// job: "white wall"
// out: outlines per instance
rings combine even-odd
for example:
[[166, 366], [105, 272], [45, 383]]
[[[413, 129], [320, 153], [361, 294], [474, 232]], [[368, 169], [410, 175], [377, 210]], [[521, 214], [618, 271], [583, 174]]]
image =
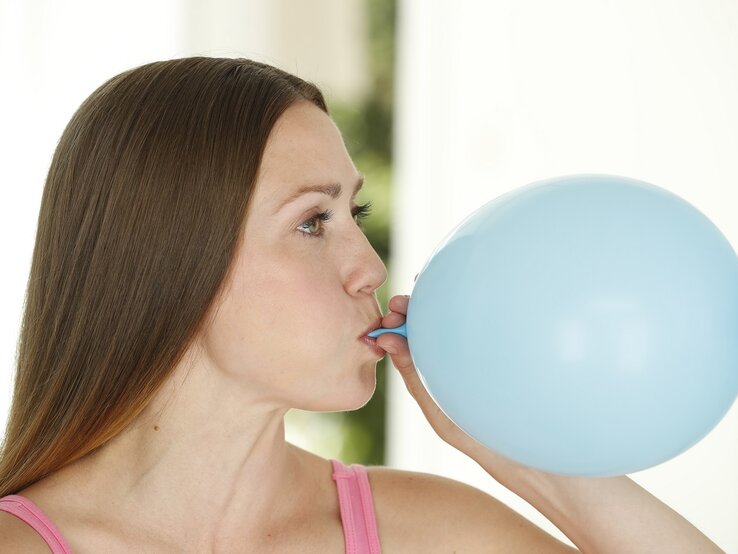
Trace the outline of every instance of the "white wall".
[[[738, 101], [738, 4], [730, 0], [560, 0], [435, 1], [400, 0], [399, 20], [393, 220], [393, 294], [411, 294], [414, 278], [438, 243], [460, 220], [488, 201], [508, 191], [540, 179], [572, 173], [611, 173], [639, 178], [671, 190], [709, 216], [738, 250]], [[728, 552], [738, 552], [738, 402], [715, 429], [687, 452], [657, 467], [628, 475], [677, 511]], [[488, 491], [564, 542], [572, 543], [533, 507], [495, 481], [472, 460], [445, 444], [433, 431], [395, 371], [389, 371], [388, 466], [445, 475]]]

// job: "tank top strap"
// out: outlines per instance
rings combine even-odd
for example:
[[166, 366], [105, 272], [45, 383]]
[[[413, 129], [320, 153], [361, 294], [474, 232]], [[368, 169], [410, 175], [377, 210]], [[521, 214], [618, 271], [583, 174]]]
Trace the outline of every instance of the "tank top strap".
[[0, 511], [4, 511], [12, 514], [19, 518], [35, 530], [43, 539], [51, 549], [52, 554], [71, 554], [71, 550], [58, 529], [46, 514], [36, 505], [29, 499], [23, 496], [11, 494], [4, 497], [0, 498]]
[[346, 554], [381, 554], [372, 494], [365, 465], [357, 464], [345, 465], [340, 460], [330, 459], [333, 466], [333, 478], [336, 482], [338, 492], [341, 518], [343, 526], [346, 550]]

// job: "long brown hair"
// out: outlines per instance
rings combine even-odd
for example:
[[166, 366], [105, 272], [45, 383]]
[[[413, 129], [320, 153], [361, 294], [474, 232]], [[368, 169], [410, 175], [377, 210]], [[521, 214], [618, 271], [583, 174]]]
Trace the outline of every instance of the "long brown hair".
[[316, 86], [280, 69], [247, 59], [191, 57], [147, 63], [108, 79], [81, 104], [64, 130], [54, 153], [43, 191], [17, 349], [12, 403], [0, 455], [0, 497], [15, 493], [96, 449], [124, 429], [146, 406], [182, 358], [191, 342], [212, 320], [212, 311], [227, 286], [231, 262], [240, 243], [251, 195], [268, 135], [278, 117], [292, 104], [305, 99], [328, 113], [323, 95]]

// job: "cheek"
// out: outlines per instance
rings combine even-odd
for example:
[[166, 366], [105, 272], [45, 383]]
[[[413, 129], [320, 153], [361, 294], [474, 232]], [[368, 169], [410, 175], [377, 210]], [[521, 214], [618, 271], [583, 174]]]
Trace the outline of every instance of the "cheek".
[[217, 313], [206, 343], [213, 362], [222, 370], [237, 376], [264, 380], [264, 384], [297, 380], [307, 374], [315, 375], [326, 371], [326, 367], [332, 363], [341, 364], [340, 354], [357, 323], [346, 312], [344, 303], [339, 302], [337, 297], [342, 293], [341, 285], [307, 263], [298, 267], [293, 260], [292, 266], [286, 263], [260, 264], [258, 269], [252, 266], [250, 274], [240, 270]]
[[324, 275], [313, 274], [282, 280], [274, 280], [269, 286], [270, 305], [273, 309], [267, 322], [275, 347], [292, 348], [304, 361], [307, 356], [325, 365], [326, 358], [334, 355], [341, 346], [342, 332], [346, 332], [346, 305], [340, 298], [342, 291], [341, 284]]

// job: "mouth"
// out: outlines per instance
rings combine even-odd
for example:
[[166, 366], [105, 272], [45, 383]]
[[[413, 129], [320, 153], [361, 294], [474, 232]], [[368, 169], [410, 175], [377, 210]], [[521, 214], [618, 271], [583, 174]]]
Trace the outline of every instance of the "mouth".
[[371, 323], [369, 327], [363, 332], [363, 334], [356, 338], [360, 339], [364, 338], [368, 338], [371, 340], [375, 340], [370, 337], [366, 336], [369, 335], [367, 334], [381, 327], [381, 325], [382, 317], [378, 317], [375, 321]]

